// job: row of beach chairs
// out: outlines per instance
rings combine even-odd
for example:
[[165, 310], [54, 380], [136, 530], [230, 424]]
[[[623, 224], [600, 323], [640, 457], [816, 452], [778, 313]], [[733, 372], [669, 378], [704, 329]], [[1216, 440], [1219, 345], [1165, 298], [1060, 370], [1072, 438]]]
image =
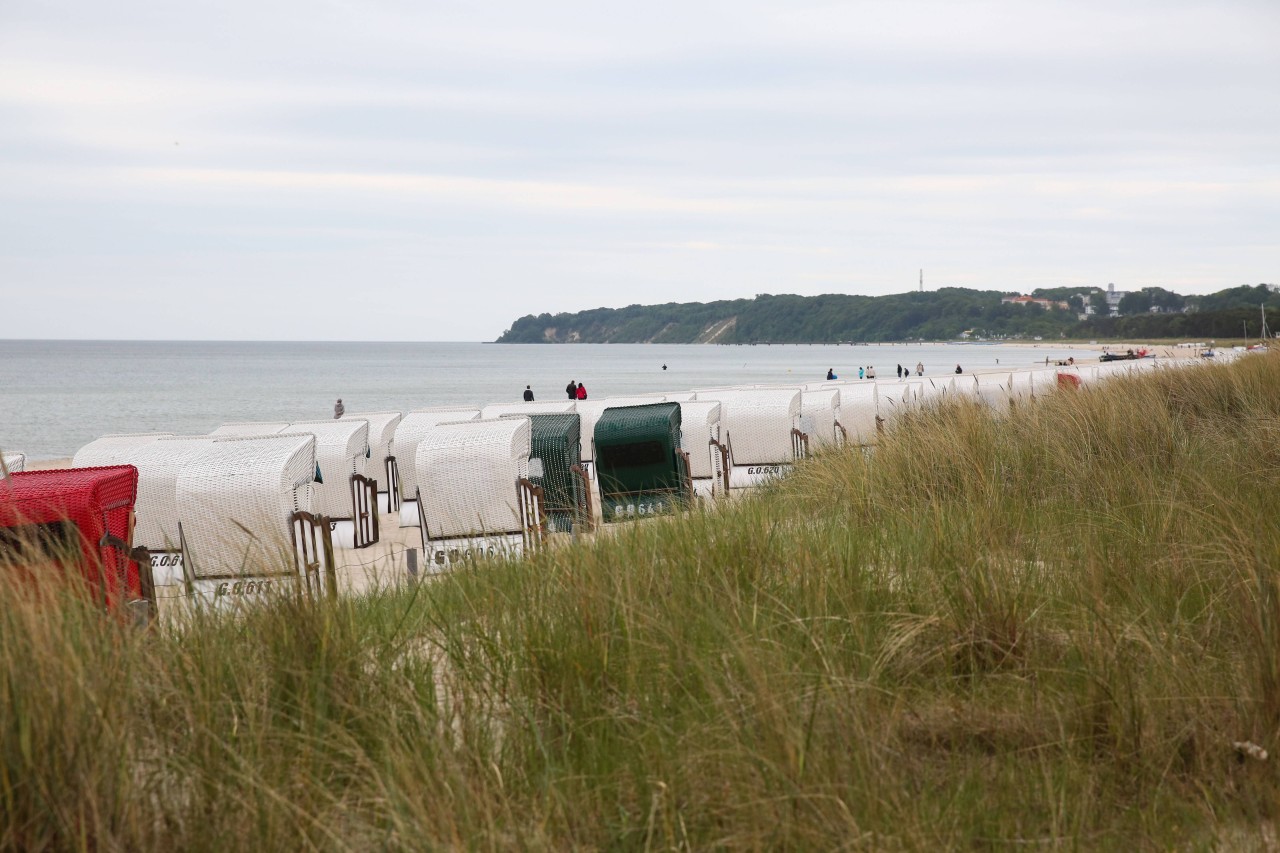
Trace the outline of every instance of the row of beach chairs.
[[[226, 423], [206, 436], [147, 434], [105, 436], [81, 448], [72, 461], [76, 469], [133, 465], [138, 478], [132, 545], [147, 549], [156, 596], [210, 600], [264, 592], [278, 582], [301, 580], [311, 591], [334, 593], [336, 567], [352, 553], [376, 545], [383, 536], [381, 516], [401, 528], [417, 528], [427, 571], [440, 570], [478, 554], [521, 554], [551, 533], [572, 533], [598, 524], [663, 513], [698, 499], [716, 500], [783, 474], [798, 460], [826, 448], [875, 445], [886, 428], [912, 409], [949, 397], [973, 399], [999, 410], [1067, 386], [1086, 387], [1114, 376], [1181, 364], [1140, 360], [1096, 365], [997, 371], [930, 378], [820, 382], [796, 386], [748, 386], [605, 399], [358, 413], [326, 421]], [[22, 455], [4, 455], [9, 472], [22, 472]]]

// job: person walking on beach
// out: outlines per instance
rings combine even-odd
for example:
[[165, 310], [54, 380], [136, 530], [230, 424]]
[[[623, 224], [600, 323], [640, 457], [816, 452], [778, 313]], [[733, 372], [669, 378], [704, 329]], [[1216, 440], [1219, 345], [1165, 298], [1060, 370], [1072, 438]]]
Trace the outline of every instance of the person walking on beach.
[[585, 386], [585, 384], [579, 383], [576, 389], [575, 396], [576, 400], [586, 400], [588, 395]]
[[866, 372], [866, 379], [872, 379], [876, 378], [874, 366], [868, 366]]
[[576, 381], [572, 380], [566, 387], [567, 398], [571, 400], [577, 399], [577, 391], [578, 387]]
[[860, 366], [859, 367], [858, 371], [859, 377], [859, 379], [863, 379], [865, 375], [864, 367]]
[[918, 362], [916, 368], [916, 372], [918, 376], [922, 376], [924, 367], [922, 362]]
[[334, 407], [334, 419], [340, 419], [346, 411], [341, 398], [338, 398]]
[[523, 393], [523, 400], [526, 402], [534, 402], [534, 395], [532, 391], [530, 385], [526, 385], [526, 388]]

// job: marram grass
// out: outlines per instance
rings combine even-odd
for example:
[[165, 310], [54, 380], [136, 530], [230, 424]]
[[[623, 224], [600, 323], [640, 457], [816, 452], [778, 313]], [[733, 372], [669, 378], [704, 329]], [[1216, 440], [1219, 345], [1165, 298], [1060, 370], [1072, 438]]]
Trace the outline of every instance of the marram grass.
[[0, 585], [0, 847], [20, 849], [556, 849], [763, 848], [824, 849], [1269, 847], [1280, 790], [1280, 355], [1154, 374], [995, 412], [973, 404], [944, 405], [898, 424], [875, 451], [820, 457], [769, 491], [720, 510], [635, 526], [586, 546], [553, 550], [525, 563], [487, 565], [401, 591], [327, 604], [283, 599], [268, 607], [140, 635], [73, 602], [36, 601], [26, 585]]

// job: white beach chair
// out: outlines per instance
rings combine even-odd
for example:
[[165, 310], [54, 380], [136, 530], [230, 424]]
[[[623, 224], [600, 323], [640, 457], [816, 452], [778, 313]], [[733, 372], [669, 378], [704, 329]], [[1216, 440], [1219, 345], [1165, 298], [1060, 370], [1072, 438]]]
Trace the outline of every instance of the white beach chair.
[[415, 462], [421, 538], [428, 571], [438, 572], [479, 556], [519, 556], [540, 544], [544, 533], [542, 490], [528, 481], [532, 433], [529, 420], [523, 416], [439, 424], [427, 430], [418, 442]]
[[800, 430], [809, 436], [811, 450], [828, 449], [843, 445], [845, 438], [845, 431], [840, 420], [841, 410], [840, 406], [841, 398], [840, 392], [833, 388], [815, 390], [801, 390], [801, 421]]
[[1008, 371], [997, 371], [999, 372], [981, 373], [975, 374], [977, 397], [988, 407], [999, 414], [1008, 412], [1012, 397], [1011, 388], [1012, 374]]
[[312, 593], [336, 594], [336, 575], [325, 531], [312, 511], [312, 487], [316, 466], [316, 439], [312, 434], [296, 434], [217, 438], [179, 469], [175, 486], [188, 591], [199, 600], [219, 606], [301, 584]]
[[697, 400], [713, 400], [721, 403], [721, 427], [730, 457], [730, 489], [750, 488], [786, 473], [794, 461], [808, 454], [808, 437], [800, 430], [801, 392], [798, 388], [761, 388], [729, 390], [698, 390]]
[[22, 453], [10, 452], [6, 452], [0, 455], [0, 461], [3, 461], [4, 470], [10, 473], [17, 473], [25, 470], [26, 460], [26, 455]]
[[314, 483], [313, 512], [328, 518], [334, 546], [340, 548], [365, 548], [380, 540], [376, 506], [376, 482], [365, 476], [366, 466], [371, 452], [368, 439], [370, 426], [367, 421], [351, 418], [294, 422], [278, 434], [313, 434], [316, 438], [317, 475]]
[[717, 499], [727, 495], [729, 488], [729, 450], [722, 442], [721, 403], [713, 400], [680, 401], [681, 415], [681, 449], [688, 455], [690, 472], [694, 494], [707, 499]]
[[398, 511], [400, 500], [398, 465], [391, 449], [396, 429], [402, 418], [402, 412], [368, 412], [345, 414], [343, 420], [366, 420], [369, 424], [370, 457], [366, 469], [366, 475], [378, 482], [378, 510], [383, 513]]
[[869, 446], [877, 443], [880, 431], [877, 406], [878, 394], [877, 383], [873, 380], [857, 380], [837, 383], [823, 383], [821, 387], [835, 390], [840, 396], [840, 422], [844, 430], [844, 437], [851, 444], [859, 446]]
[[416, 459], [418, 443], [430, 429], [442, 423], [479, 419], [479, 407], [438, 407], [436, 408], [416, 409], [405, 415], [397, 426], [392, 445], [392, 454], [396, 459], [398, 469], [400, 490], [399, 528], [420, 527], [417, 499], [419, 483], [416, 470]]

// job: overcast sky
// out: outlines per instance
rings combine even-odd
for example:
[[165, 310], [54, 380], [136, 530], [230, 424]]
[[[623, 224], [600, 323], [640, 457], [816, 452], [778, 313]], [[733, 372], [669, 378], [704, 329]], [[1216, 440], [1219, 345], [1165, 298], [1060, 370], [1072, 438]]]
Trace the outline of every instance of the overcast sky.
[[1280, 1], [918, 2], [667, 2], [393, 2], [381, 0], [0, 0], [0, 295], [7, 337], [323, 340], [492, 340], [520, 315], [632, 304], [748, 297], [758, 293], [896, 293], [924, 284], [1026, 291], [1039, 286], [1164, 286], [1187, 294], [1280, 279]]

